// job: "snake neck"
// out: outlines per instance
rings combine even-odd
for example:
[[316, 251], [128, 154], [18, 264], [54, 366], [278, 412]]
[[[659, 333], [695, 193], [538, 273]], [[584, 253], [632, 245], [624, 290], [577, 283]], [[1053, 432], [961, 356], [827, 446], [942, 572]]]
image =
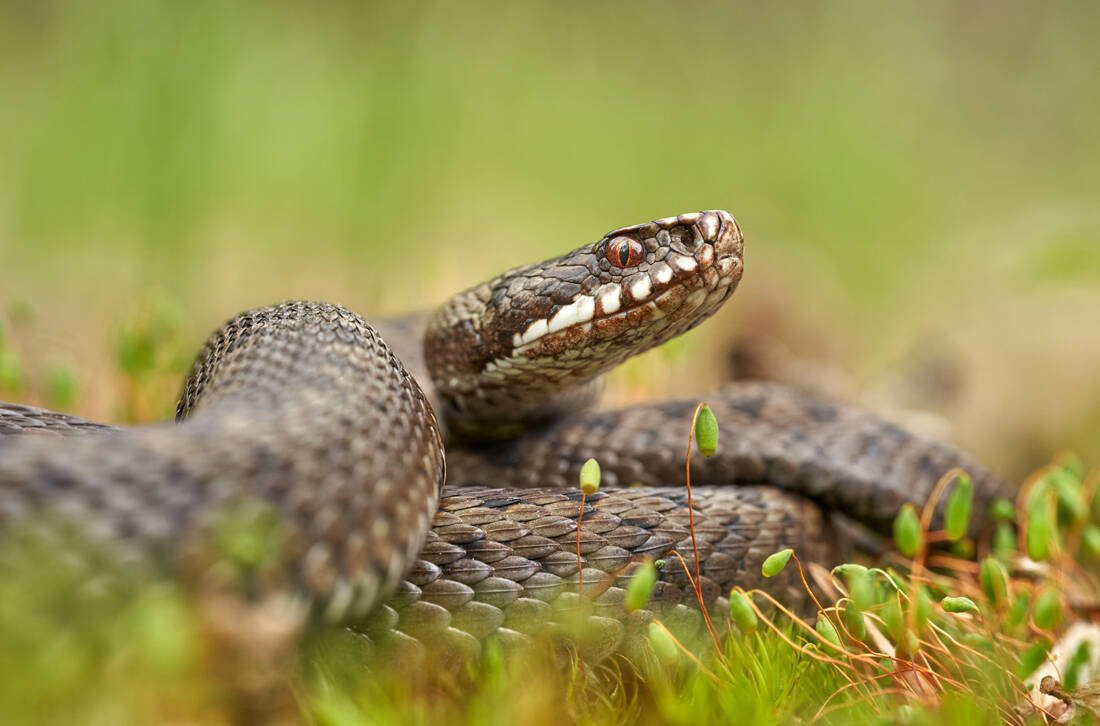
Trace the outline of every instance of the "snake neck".
[[448, 430], [470, 438], [504, 438], [591, 403], [597, 394], [600, 375], [627, 359], [690, 329], [714, 313], [736, 288], [743, 270], [743, 237], [733, 218], [726, 212], [709, 210], [614, 230], [593, 243], [542, 263], [517, 268], [450, 298], [429, 320], [424, 337], [424, 356]]

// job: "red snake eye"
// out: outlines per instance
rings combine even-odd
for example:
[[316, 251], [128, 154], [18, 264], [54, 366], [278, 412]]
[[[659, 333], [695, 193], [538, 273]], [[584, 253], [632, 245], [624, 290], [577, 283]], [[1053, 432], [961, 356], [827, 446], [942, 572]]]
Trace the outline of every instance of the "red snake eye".
[[615, 237], [607, 244], [606, 256], [608, 260], [614, 267], [623, 268], [635, 266], [641, 262], [644, 250], [642, 244], [636, 240], [628, 237]]

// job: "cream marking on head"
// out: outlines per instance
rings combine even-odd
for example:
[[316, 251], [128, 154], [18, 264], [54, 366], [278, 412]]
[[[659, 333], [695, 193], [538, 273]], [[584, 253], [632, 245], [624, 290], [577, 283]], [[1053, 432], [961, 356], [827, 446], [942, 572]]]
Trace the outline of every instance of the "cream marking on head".
[[569, 305], [563, 306], [548, 322], [548, 332], [553, 333], [573, 325], [591, 320], [595, 311], [595, 298], [590, 296], [582, 296]]
[[638, 280], [630, 285], [630, 293], [634, 302], [640, 302], [649, 297], [651, 290], [651, 283], [648, 275], [642, 275]]
[[716, 214], [707, 213], [699, 221], [698, 225], [704, 237], [708, 239], [712, 239], [716, 238], [719, 228], [719, 220]]
[[599, 305], [602, 313], [607, 314], [615, 313], [621, 307], [621, 288], [618, 284], [610, 283], [601, 288], [602, 292], [598, 291]]
[[[614, 314], [595, 319], [591, 322], [583, 324], [582, 329], [589, 330], [593, 327], [599, 329], [620, 319], [641, 308], [657, 308], [655, 317], [663, 317], [667, 315], [659, 306], [673, 294], [677, 292], [675, 288], [661, 293], [651, 301], [646, 302], [640, 305], [623, 309]], [[515, 348], [508, 360], [518, 368], [528, 364], [528, 359], [522, 355], [536, 344], [537, 340], [532, 340]], [[685, 301], [696, 300], [701, 301], [706, 295], [705, 290], [695, 290]], [[501, 361], [506, 359], [496, 359], [495, 363], [499, 366]]]
[[672, 263], [678, 267], [682, 272], [689, 273], [696, 269], [697, 264], [694, 258], [682, 255], [677, 255], [672, 258]]
[[671, 268], [667, 263], [661, 261], [654, 264], [652, 268], [652, 276], [659, 284], [667, 284], [672, 278], [673, 272]]
[[663, 227], [667, 227], [675, 225], [679, 223], [678, 217], [668, 217], [656, 220], [655, 219], [655, 224]]
[[545, 319], [539, 319], [529, 325], [527, 329], [520, 338], [519, 344], [526, 344], [538, 339], [548, 332], [548, 321]]
[[[508, 357], [488, 363], [485, 369], [494, 374], [489, 377], [497, 381], [503, 368], [508, 375], [519, 374], [529, 361], [527, 354], [542, 337], [579, 326], [582, 331], [600, 329], [640, 308], [647, 309], [653, 319], [665, 318], [669, 314], [659, 306], [675, 290], [663, 290], [652, 300], [654, 282], [660, 285], [668, 284], [676, 274], [674, 268], [685, 273], [692, 273], [699, 269], [701, 263], [690, 255], [674, 254], [654, 264], [649, 273], [639, 273], [623, 283], [606, 283], [594, 291], [593, 295], [581, 298], [561, 308], [549, 319], [542, 319], [531, 322], [523, 334], [513, 334], [513, 349]], [[726, 276], [735, 263], [720, 259], [720, 274], [707, 276], [703, 288], [694, 290], [680, 304], [691, 309], [723, 300], [732, 281]], [[702, 232], [717, 234], [720, 229], [720, 214], [699, 214], [694, 232], [697, 239]], [[699, 253], [705, 266], [714, 259], [714, 251], [705, 245]], [[657, 224], [678, 222], [678, 218], [658, 219]], [[657, 236], [670, 238], [667, 230], [659, 230]], [[624, 286], [630, 295], [630, 299], [624, 298]], [[720, 292], [713, 294], [716, 286]]]

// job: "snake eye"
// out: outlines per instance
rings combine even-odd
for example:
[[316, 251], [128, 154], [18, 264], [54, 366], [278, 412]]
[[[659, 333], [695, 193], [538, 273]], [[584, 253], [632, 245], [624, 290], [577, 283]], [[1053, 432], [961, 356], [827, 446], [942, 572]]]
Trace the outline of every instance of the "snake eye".
[[643, 255], [643, 248], [640, 242], [628, 237], [616, 237], [609, 242], [606, 253], [606, 257], [613, 266], [620, 268], [625, 268], [634, 266], [641, 262]]

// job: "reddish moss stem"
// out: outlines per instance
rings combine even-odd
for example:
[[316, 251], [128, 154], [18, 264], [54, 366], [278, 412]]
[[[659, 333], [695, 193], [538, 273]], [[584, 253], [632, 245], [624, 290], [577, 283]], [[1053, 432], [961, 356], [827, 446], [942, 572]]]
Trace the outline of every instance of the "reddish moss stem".
[[578, 566], [578, 595], [581, 595], [583, 591], [583, 565], [581, 553], [581, 525], [586, 502], [586, 493], [582, 488], [582, 497], [579, 510], [577, 524], [576, 549], [576, 554]]

